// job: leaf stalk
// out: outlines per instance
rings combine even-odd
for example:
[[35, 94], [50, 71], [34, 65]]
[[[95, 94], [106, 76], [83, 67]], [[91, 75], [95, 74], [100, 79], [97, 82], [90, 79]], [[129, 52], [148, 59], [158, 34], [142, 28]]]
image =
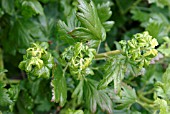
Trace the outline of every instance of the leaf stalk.
[[112, 56], [117, 55], [122, 53], [122, 51], [120, 50], [116, 50], [107, 52], [103, 53], [97, 54], [96, 53], [95, 60], [102, 60], [108, 58], [110, 56]]

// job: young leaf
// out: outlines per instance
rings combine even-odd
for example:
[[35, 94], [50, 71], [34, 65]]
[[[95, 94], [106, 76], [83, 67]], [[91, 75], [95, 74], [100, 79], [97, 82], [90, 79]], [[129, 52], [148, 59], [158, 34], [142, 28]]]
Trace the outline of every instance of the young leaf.
[[132, 17], [133, 19], [138, 21], [141, 22], [141, 26], [146, 27], [147, 25], [147, 23], [145, 23], [149, 20], [150, 16], [148, 13], [138, 10], [140, 9], [133, 8], [131, 11], [131, 13], [134, 15]]
[[74, 110], [68, 109], [67, 112], [64, 113], [69, 114], [83, 114], [85, 113], [81, 110]]
[[101, 22], [105, 22], [106, 21], [111, 17], [112, 13], [111, 8], [110, 7], [114, 4], [112, 2], [108, 1], [108, 2], [100, 4], [97, 5], [97, 9], [98, 15], [100, 19]]
[[136, 102], [137, 98], [137, 96], [135, 90], [133, 89], [129, 86], [125, 84], [123, 84], [122, 87], [121, 95], [121, 99], [116, 102], [122, 103], [116, 107], [121, 108], [126, 108], [124, 107], [130, 108], [131, 105]]
[[67, 98], [67, 86], [66, 81], [63, 70], [62, 69], [60, 65], [59, 64], [53, 68], [53, 78], [54, 78], [51, 83], [52, 87], [53, 87], [52, 92], [53, 96], [52, 97], [52, 101], [59, 103], [58, 102], [60, 103], [60, 106], [64, 106], [65, 102], [66, 104]]
[[11, 111], [13, 111], [14, 106], [16, 101], [17, 101], [20, 90], [20, 89], [19, 85], [11, 85], [11, 88], [9, 89], [8, 90], [9, 95], [11, 99], [13, 102], [10, 106], [9, 106]]
[[39, 99], [39, 103], [38, 101], [39, 104], [36, 108], [37, 110], [42, 112], [49, 111], [51, 107], [51, 102], [46, 98], [42, 98], [44, 99]]
[[110, 84], [113, 80], [114, 82], [114, 88], [116, 93], [120, 91], [120, 85], [121, 81], [124, 77], [125, 68], [123, 68], [123, 66], [121, 62], [121, 60], [117, 59], [115, 59], [119, 57], [117, 56], [116, 58], [113, 58], [109, 60], [108, 61], [104, 68], [105, 68], [106, 73], [105, 74], [103, 78], [103, 80], [101, 80], [98, 86], [99, 89], [103, 89], [107, 87], [109, 83]]
[[158, 52], [159, 51], [165, 55], [165, 56], [169, 57], [170, 55], [170, 46], [169, 48], [170, 44], [170, 39], [167, 37], [162, 38], [166, 41], [158, 48]]
[[33, 24], [20, 19], [18, 19], [14, 24], [11, 29], [11, 30], [9, 34], [9, 43], [10, 43], [14, 46], [12, 47], [13, 49], [20, 48], [26, 48], [30, 45], [28, 44], [33, 41], [32, 37], [30, 36], [29, 29], [26, 28], [29, 26], [31, 25], [29, 24]]
[[80, 104], [82, 102], [83, 98], [83, 92], [84, 80], [80, 80], [80, 81], [76, 88], [73, 92], [72, 94], [72, 98], [73, 98], [77, 97], [77, 104]]
[[166, 6], [170, 7], [170, 1], [168, 0], [148, 0], [149, 3], [156, 3], [156, 5], [162, 8], [164, 8]]
[[7, 89], [3, 88], [5, 87], [5, 84], [2, 82], [0, 82], [0, 106], [6, 106], [12, 104], [12, 100], [10, 98], [8, 92], [7, 94]]
[[97, 9], [98, 15], [102, 24], [106, 31], [110, 31], [110, 30], [114, 23], [114, 21], [106, 21], [111, 17], [112, 13], [110, 6], [111, 7], [112, 6], [112, 2], [108, 1], [108, 2], [97, 5]]
[[34, 102], [33, 98], [29, 95], [28, 91], [22, 91], [21, 93], [20, 91], [19, 97], [17, 101], [17, 105], [19, 114], [33, 114], [33, 111], [32, 113], [34, 105], [33, 102]]
[[169, 114], [170, 110], [170, 106], [169, 108], [167, 101], [159, 98], [158, 98], [153, 102], [158, 105], [159, 105], [160, 111], [160, 113], [158, 114]]
[[73, 44], [75, 42], [74, 35], [71, 37], [69, 34], [69, 32], [75, 29], [75, 28], [80, 26], [80, 23], [76, 17], [75, 10], [74, 9], [70, 11], [70, 13], [67, 18], [66, 23], [63, 21], [59, 20], [58, 23], [57, 28], [58, 26], [57, 30], [59, 35], [59, 38], [69, 44]]
[[[104, 27], [103, 27], [101, 22], [98, 16], [97, 10], [95, 5], [91, 0], [89, 5], [85, 0], [78, 0], [79, 4], [78, 9], [81, 11], [77, 13], [77, 16], [81, 23], [85, 29], [85, 30], [89, 32], [83, 34], [91, 33], [94, 36], [92, 37], [89, 38], [91, 39], [104, 41], [106, 37], [106, 33]], [[74, 34], [74, 32], [79, 31], [79, 27], [78, 29], [75, 29], [72, 34]], [[82, 37], [80, 36], [76, 36], [80, 38]]]
[[22, 15], [26, 17], [32, 17], [34, 15], [38, 14], [43, 15], [44, 14], [42, 5], [38, 2], [40, 1], [34, 0], [28, 0], [30, 1], [25, 0], [23, 1], [22, 2]]
[[3, 0], [1, 1], [2, 7], [2, 9], [7, 13], [11, 15], [15, 14], [14, 13], [14, 0]]
[[86, 79], [88, 80], [85, 80], [83, 88], [84, 98], [85, 103], [87, 108], [93, 113], [95, 113], [97, 109], [97, 105], [101, 107], [100, 108], [103, 110], [101, 111], [105, 111], [109, 113], [110, 114], [112, 113], [112, 102], [108, 95], [107, 94], [104, 90], [97, 90], [97, 83], [98, 85], [97, 81], [90, 79]]
[[[14, 22], [14, 24], [10, 26], [11, 28], [8, 34], [9, 34], [7, 38], [5, 39], [8, 39], [8, 42], [3, 41], [4, 50], [9, 53], [11, 53], [15, 55], [16, 51], [19, 51], [17, 50], [28, 48], [30, 43], [34, 41], [33, 37], [34, 38], [37, 38], [43, 40], [47, 40], [43, 38], [45, 37], [41, 34], [41, 32], [40, 28], [38, 24], [31, 20], [27, 20], [27, 21], [23, 19], [16, 19]], [[35, 35], [36, 33], [36, 37]]]
[[170, 74], [169, 76], [170, 72], [170, 65], [169, 65], [162, 77], [162, 82], [158, 82], [155, 84], [156, 88], [156, 90], [157, 96], [158, 96], [166, 100], [170, 100], [170, 87], [169, 89], [170, 85], [170, 82], [169, 84], [170, 80]]

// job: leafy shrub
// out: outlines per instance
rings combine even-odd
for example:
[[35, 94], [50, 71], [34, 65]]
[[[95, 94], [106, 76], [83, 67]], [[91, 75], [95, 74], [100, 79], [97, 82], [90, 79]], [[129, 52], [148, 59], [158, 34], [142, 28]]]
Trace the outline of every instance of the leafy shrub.
[[90, 114], [92, 113], [103, 114], [107, 113], [112, 114], [169, 114], [170, 110], [170, 94], [169, 90], [170, 82], [169, 74], [170, 70], [169, 60], [170, 54], [170, 42], [169, 38], [170, 32], [170, 18], [169, 14], [170, 8], [170, 4], [169, 0], [135, 0], [81, 0], [1, 0], [0, 5], [0, 97], [0, 113], [21, 114], [57, 113], [64, 114]]

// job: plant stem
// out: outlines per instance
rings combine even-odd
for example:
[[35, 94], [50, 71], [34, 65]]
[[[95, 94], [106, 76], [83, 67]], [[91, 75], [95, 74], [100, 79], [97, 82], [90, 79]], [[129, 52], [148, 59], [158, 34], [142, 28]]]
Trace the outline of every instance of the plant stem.
[[65, 68], [63, 70], [63, 78], [65, 75], [65, 73], [69, 65], [68, 63]]
[[110, 56], [114, 56], [115, 55], [123, 53], [120, 51], [122, 50], [116, 50], [107, 52], [103, 53], [97, 54], [96, 53], [95, 60], [101, 60], [105, 59]]
[[154, 92], [154, 88], [150, 90], [142, 93], [144, 95], [150, 94]]
[[20, 82], [20, 80], [13, 79], [9, 79], [9, 80], [2, 81], [5, 82], [7, 84], [16, 84]]
[[100, 48], [101, 42], [102, 41], [100, 41], [97, 48], [97, 53], [98, 53]]
[[156, 105], [150, 104], [148, 104], [139, 100], [138, 100], [135, 102], [139, 104], [150, 112], [152, 110], [150, 109], [155, 109], [156, 107]]
[[[0, 70], [3, 70], [4, 69], [3, 56], [3, 51], [0, 47]], [[6, 76], [4, 72], [2, 73], [0, 73], [0, 80], [4, 80], [2, 79], [6, 78]]]
[[139, 99], [140, 99], [145, 102], [149, 104], [153, 104], [153, 101], [145, 97], [139, 92], [137, 92], [138, 94]]

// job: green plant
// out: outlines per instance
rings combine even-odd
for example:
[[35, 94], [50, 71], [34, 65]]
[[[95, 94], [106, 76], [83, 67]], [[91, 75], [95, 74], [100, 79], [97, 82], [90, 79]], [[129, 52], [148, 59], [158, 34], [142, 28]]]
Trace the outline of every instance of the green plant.
[[[125, 1], [114, 0], [113, 2], [106, 0], [86, 0], [64, 0], [60, 1], [54, 0], [2, 0], [0, 10], [0, 42], [0, 72], [0, 113], [22, 114], [43, 113], [78, 114], [87, 114], [96, 113], [102, 114], [106, 113], [125, 114], [143, 114], [154, 113], [167, 114], [170, 112], [169, 85], [169, 74], [170, 70], [169, 59], [169, 38], [170, 26], [169, 21], [170, 17], [166, 13], [169, 9], [169, 4], [168, 0], [162, 1], [150, 0], [146, 3], [139, 0], [135, 1], [131, 0], [125, 5]], [[128, 31], [126, 23], [141, 23], [138, 27], [134, 26]], [[122, 39], [114, 39], [114, 44], [111, 37], [120, 37], [119, 29], [121, 31]], [[154, 13], [160, 7], [159, 13]], [[115, 21], [109, 21], [113, 16]], [[115, 8], [119, 13], [114, 12]], [[132, 18], [128, 17], [132, 14]], [[14, 72], [11, 68], [15, 68]]]

